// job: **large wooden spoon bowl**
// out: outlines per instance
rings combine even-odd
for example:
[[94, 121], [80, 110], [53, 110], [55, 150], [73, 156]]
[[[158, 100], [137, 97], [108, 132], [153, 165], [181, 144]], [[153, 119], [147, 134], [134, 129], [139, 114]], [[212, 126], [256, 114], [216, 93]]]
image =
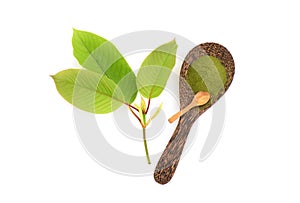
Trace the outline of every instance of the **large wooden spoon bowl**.
[[192, 126], [199, 116], [200, 116], [218, 100], [227, 90], [232, 82], [235, 70], [234, 61], [229, 51], [223, 46], [219, 44], [215, 43], [205, 43], [197, 46], [190, 51], [186, 57], [183, 63], [181, 68], [179, 84], [180, 102], [180, 109], [182, 109], [191, 103], [196, 93], [194, 90], [198, 88], [192, 87], [189, 83], [187, 78], [189, 69], [192, 67], [194, 62], [201, 57], [205, 56], [209, 56], [217, 58], [223, 66], [226, 72], [226, 81], [218, 91], [211, 98], [208, 104], [201, 108], [197, 107], [191, 109], [187, 113], [180, 117], [178, 124], [160, 159], [156, 167], [154, 174], [154, 178], [157, 182], [161, 184], [165, 184], [169, 182], [172, 178], [178, 165], [187, 137]]

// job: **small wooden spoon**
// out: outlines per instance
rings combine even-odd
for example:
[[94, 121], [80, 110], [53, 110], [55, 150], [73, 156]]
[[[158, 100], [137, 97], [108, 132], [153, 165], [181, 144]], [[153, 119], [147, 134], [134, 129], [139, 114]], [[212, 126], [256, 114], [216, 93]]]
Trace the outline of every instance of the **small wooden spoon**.
[[197, 106], [201, 106], [205, 104], [209, 101], [210, 97], [210, 94], [208, 92], [204, 92], [200, 91], [194, 97], [191, 103], [183, 109], [178, 112], [168, 119], [169, 122], [171, 123], [178, 119], [179, 117], [183, 115], [191, 109]]
[[160, 158], [157, 164], [154, 174], [154, 178], [157, 182], [161, 184], [165, 184], [169, 182], [172, 178], [178, 165], [187, 137], [192, 126], [199, 116], [201, 115], [217, 101], [227, 90], [232, 82], [235, 70], [234, 61], [229, 51], [223, 46], [219, 44], [215, 43], [205, 43], [197, 46], [190, 51], [186, 57], [182, 65], [180, 73], [179, 85], [180, 97], [180, 110], [187, 106], [191, 103], [193, 99], [195, 94], [186, 80], [187, 76], [187, 73], [193, 62], [203, 56], [211, 56], [217, 58], [221, 62], [225, 69], [226, 73], [226, 81], [223, 88], [220, 90], [216, 96], [211, 97], [209, 103], [204, 105], [203, 108], [192, 108], [180, 117], [178, 124], [172, 136]]

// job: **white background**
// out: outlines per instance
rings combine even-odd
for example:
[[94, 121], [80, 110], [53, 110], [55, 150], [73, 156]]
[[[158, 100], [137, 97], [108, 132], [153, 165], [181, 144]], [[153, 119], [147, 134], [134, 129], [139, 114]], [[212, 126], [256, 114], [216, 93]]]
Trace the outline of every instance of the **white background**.
[[[1, 97], [0, 104], [0, 202], [118, 202], [180, 202], [184, 201], [195, 202], [299, 202], [300, 173], [299, 88], [299, 24], [300, 14], [297, 1], [161, 1], [91, 1], [13, 1], [0, 2], [0, 56], [1, 60], [0, 91]], [[203, 162], [198, 162], [201, 145], [201, 137], [197, 140], [189, 154], [182, 161], [174, 178], [169, 184], [162, 186], [156, 183], [151, 176], [137, 178], [118, 175], [101, 167], [88, 156], [79, 142], [73, 123], [72, 107], [62, 99], [57, 92], [49, 75], [69, 67], [74, 61], [71, 44], [72, 27], [93, 32], [110, 39], [132, 31], [155, 29], [177, 33], [197, 43], [212, 41], [221, 43], [231, 51], [236, 63], [236, 73], [234, 81], [226, 96], [226, 121], [221, 140], [213, 155]]]

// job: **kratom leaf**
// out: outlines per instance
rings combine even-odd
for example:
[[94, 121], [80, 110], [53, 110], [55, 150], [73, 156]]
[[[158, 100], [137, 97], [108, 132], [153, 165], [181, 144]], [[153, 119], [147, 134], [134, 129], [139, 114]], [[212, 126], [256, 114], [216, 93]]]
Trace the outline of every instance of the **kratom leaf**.
[[82, 110], [93, 113], [102, 114], [111, 112], [119, 108], [122, 104], [126, 102], [120, 89], [115, 83], [107, 77], [91, 71], [80, 69], [69, 69], [60, 72], [53, 76], [52, 77], [54, 80], [57, 89], [63, 98], [76, 107]]
[[136, 81], [136, 77], [134, 73], [124, 58], [115, 46], [109, 41], [99, 36], [92, 33], [78, 30], [74, 29], [72, 41], [73, 49], [73, 53], [80, 65], [89, 70], [96, 72], [100, 74], [104, 74], [110, 79], [116, 83], [122, 91], [126, 101], [132, 103], [136, 96], [137, 92]]
[[137, 86], [140, 93], [146, 98], [154, 98], [160, 95], [163, 90], [165, 86], [176, 61], [176, 57], [177, 45], [175, 40], [173, 40], [157, 48], [149, 54], [143, 62], [139, 71], [137, 75]]
[[147, 122], [146, 126], [149, 125], [152, 120], [158, 115], [162, 108], [163, 104], [162, 102], [155, 112], [150, 118]]

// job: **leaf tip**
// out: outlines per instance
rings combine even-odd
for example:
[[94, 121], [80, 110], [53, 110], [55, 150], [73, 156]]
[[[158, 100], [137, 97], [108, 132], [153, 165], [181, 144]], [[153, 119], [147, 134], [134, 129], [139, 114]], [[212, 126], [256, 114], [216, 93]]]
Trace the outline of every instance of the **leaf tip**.
[[82, 31], [80, 30], [79, 30], [73, 27], [72, 29], [73, 31], [73, 36], [74, 36], [80, 33]]
[[177, 49], [178, 45], [175, 37], [171, 42], [175, 44], [174, 45], [176, 46]]

